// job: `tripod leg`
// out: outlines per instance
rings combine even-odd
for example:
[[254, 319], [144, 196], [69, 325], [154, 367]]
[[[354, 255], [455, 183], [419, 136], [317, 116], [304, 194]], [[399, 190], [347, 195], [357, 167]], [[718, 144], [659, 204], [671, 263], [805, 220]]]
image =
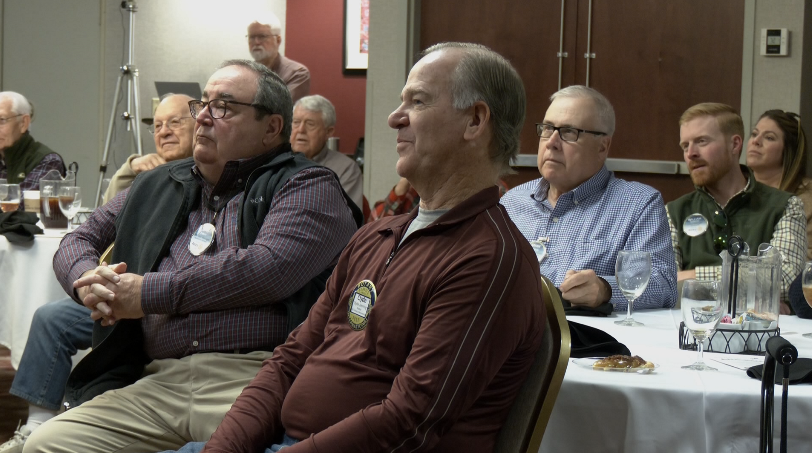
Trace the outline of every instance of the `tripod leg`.
[[101, 190], [103, 181], [107, 168], [108, 157], [111, 143], [112, 135], [116, 114], [117, 101], [119, 97], [121, 88], [122, 81], [124, 77], [124, 73], [120, 73], [117, 81], [113, 99], [113, 104], [111, 112], [103, 154], [100, 166], [100, 173], [98, 183], [94, 208], [99, 206], [102, 197]]
[[140, 103], [138, 87], [138, 71], [136, 68], [132, 74], [132, 94], [134, 101], [134, 110], [135, 116], [133, 120], [134, 122], [134, 128], [133, 132], [135, 137], [137, 152], [139, 156], [143, 156], [143, 152], [141, 138], [141, 126]]

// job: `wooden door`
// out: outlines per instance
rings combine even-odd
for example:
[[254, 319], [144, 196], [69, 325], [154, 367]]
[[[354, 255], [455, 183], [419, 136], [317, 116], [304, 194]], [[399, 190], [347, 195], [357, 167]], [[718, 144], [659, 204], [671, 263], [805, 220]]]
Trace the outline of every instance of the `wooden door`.
[[[699, 102], [713, 101], [727, 103], [738, 109], [740, 105], [744, 7], [740, 0], [592, 0], [590, 51], [596, 55], [590, 60], [589, 85], [602, 92], [614, 105], [618, 122], [609, 158], [680, 161], [678, 118], [685, 109]], [[506, 56], [514, 65], [523, 79], [528, 97], [527, 120], [521, 136], [522, 154], [535, 154], [539, 145], [533, 124], [541, 121], [549, 104], [548, 97], [558, 89], [558, 57], [562, 2], [558, 0], [516, 0], [509, 2], [475, 2], [460, 0], [424, 0], [421, 4], [421, 48], [443, 41], [479, 42]], [[586, 83], [586, 54], [589, 38], [589, 0], [565, 0], [563, 46], [567, 56], [562, 63], [562, 86]], [[621, 177], [646, 183], [660, 190], [667, 202], [693, 189], [687, 175], [673, 176], [640, 173], [622, 173]], [[512, 185], [538, 177], [537, 168], [519, 168], [519, 174], [506, 179]]]

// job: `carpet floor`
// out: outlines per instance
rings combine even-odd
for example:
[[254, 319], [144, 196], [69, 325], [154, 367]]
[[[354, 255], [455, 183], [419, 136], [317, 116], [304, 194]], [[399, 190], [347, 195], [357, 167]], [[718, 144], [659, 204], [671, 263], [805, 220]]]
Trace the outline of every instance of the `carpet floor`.
[[19, 421], [27, 419], [28, 405], [26, 401], [8, 393], [14, 377], [15, 371], [12, 367], [10, 361], [10, 350], [3, 346], [0, 346], [0, 444], [9, 439], [13, 434]]

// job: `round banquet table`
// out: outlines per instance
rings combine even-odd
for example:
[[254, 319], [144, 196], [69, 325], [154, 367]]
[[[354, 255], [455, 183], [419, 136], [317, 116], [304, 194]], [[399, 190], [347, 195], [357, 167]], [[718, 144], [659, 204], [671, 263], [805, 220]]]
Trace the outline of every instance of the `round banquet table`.
[[57, 281], [53, 271], [52, 260], [65, 231], [45, 229], [45, 235], [36, 235], [34, 241], [23, 245], [10, 243], [4, 236], [0, 235], [0, 343], [10, 349], [12, 367], [17, 368], [25, 346], [34, 312], [41, 306], [49, 302], [64, 298], [66, 294]]
[[[744, 368], [763, 363], [763, 356], [751, 356], [705, 353], [705, 361], [719, 371], [699, 372], [680, 368], [695, 361], [697, 352], [679, 350], [678, 345], [681, 310], [660, 309], [635, 312], [633, 318], [644, 323], [644, 327], [619, 327], [613, 323], [626, 315], [617, 313], [607, 318], [571, 316], [569, 320], [604, 330], [626, 345], [632, 353], [658, 365], [654, 373], [644, 374], [598, 371], [577, 364], [571, 358], [539, 452], [678, 452], [709, 453], [758, 451], [760, 431], [760, 381], [748, 377]], [[812, 440], [809, 431], [812, 426], [812, 384], [789, 385], [788, 410], [788, 451], [810, 451]], [[800, 357], [812, 358], [812, 338], [801, 337], [803, 333], [812, 332], [812, 321], [782, 315], [778, 321], [782, 336], [796, 346]], [[775, 386], [775, 452], [780, 438], [781, 386]]]

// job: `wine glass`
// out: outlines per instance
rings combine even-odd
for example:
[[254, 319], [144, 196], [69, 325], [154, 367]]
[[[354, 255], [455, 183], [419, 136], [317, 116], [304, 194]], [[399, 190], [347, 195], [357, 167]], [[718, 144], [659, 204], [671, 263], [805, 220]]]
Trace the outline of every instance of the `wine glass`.
[[[804, 297], [808, 304], [812, 307], [812, 261], [810, 261], [805, 264], [802, 276], [802, 289]], [[802, 335], [808, 338], [812, 338], [812, 333], [806, 333]]]
[[719, 295], [719, 281], [689, 279], [684, 281], [682, 290], [681, 309], [685, 325], [690, 331], [696, 341], [698, 353], [697, 361], [690, 365], [684, 366], [681, 368], [701, 371], [717, 370], [705, 364], [703, 357], [703, 342], [711, 336], [723, 314], [723, 305]]
[[649, 252], [643, 251], [624, 251], [619, 251], [616, 262], [616, 280], [619, 288], [628, 301], [627, 308], [627, 315], [625, 319], [620, 321], [615, 321], [615, 324], [626, 326], [642, 326], [644, 324], [633, 319], [632, 314], [633, 302], [643, 293], [649, 282], [651, 274], [651, 256]]
[[0, 208], [4, 212], [18, 211], [21, 200], [21, 193], [19, 184], [2, 184], [0, 187]]
[[68, 224], [67, 231], [70, 232], [72, 228], [72, 219], [74, 218], [81, 206], [81, 191], [79, 186], [62, 186], [58, 192], [59, 206], [62, 213], [68, 220]]

